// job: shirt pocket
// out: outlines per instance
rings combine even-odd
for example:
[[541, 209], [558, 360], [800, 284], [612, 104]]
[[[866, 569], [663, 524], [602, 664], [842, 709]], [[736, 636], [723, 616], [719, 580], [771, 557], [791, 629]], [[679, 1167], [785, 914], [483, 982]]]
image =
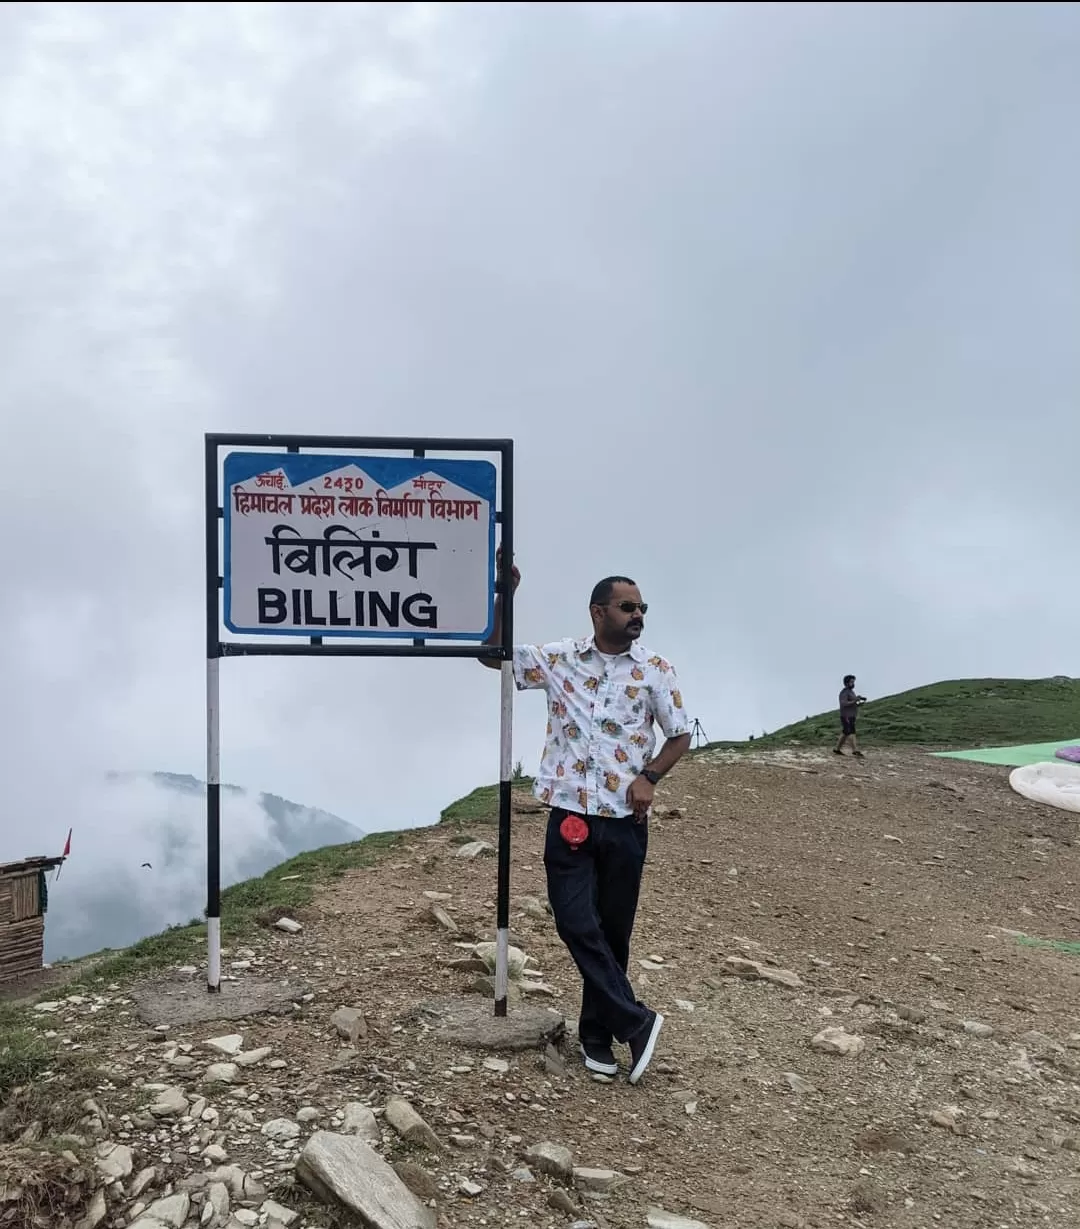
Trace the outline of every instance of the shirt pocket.
[[615, 722], [626, 736], [642, 729], [648, 724], [648, 716], [650, 709], [650, 699], [648, 687], [645, 683], [630, 682], [613, 687], [604, 716]]

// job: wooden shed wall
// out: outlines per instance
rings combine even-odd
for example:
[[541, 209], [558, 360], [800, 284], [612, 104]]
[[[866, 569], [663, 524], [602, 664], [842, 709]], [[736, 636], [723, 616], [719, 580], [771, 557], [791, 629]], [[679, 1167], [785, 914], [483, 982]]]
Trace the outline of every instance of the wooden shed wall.
[[36, 972], [43, 966], [44, 915], [28, 919], [9, 923], [0, 927], [0, 982], [11, 980]]
[[19, 921], [34, 917], [41, 913], [40, 872], [35, 870], [27, 873], [0, 877], [0, 920]]
[[0, 901], [4, 900], [5, 892], [9, 893], [11, 904], [11, 922], [25, 922], [27, 918], [36, 918], [42, 911], [41, 882], [41, 873], [35, 870], [27, 875], [10, 875], [0, 880]]
[[14, 877], [10, 881], [12, 891], [13, 921], [17, 922], [35, 917], [41, 913], [40, 900], [40, 873], [36, 871], [30, 874]]
[[0, 982], [15, 979], [40, 970], [43, 960], [44, 917], [41, 908], [40, 879], [41, 872], [35, 869], [24, 873], [9, 873], [0, 877]]

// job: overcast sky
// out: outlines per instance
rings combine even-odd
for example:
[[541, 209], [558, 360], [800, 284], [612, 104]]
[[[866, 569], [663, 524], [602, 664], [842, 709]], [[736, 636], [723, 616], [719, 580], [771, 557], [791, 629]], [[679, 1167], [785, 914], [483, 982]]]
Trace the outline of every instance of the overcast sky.
[[[205, 773], [202, 445], [205, 430], [513, 436], [517, 450], [520, 637], [548, 640], [586, 630], [589, 587], [609, 571], [635, 576], [652, 606], [644, 641], [674, 660], [689, 706], [711, 737], [743, 737], [832, 706], [845, 671], [871, 696], [959, 676], [1080, 674], [1075, 638], [1080, 271], [1080, 9], [1075, 5], [213, 5], [6, 4], [0, 17], [0, 404], [4, 425], [2, 637], [4, 857], [57, 851], [71, 823], [78, 848], [115, 839], [104, 810], [80, 814], [73, 788], [110, 768]], [[224, 778], [336, 812], [367, 830], [431, 821], [449, 800], [498, 774], [498, 676], [471, 663], [228, 660], [222, 664]], [[534, 768], [545, 724], [541, 697], [518, 698], [515, 756]]]

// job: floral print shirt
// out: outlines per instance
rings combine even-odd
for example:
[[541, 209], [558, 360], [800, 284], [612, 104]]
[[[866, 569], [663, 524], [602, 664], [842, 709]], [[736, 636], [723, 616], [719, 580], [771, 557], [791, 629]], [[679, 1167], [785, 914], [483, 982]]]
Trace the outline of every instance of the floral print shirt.
[[583, 639], [568, 639], [540, 646], [515, 646], [513, 664], [517, 689], [543, 689], [547, 692], [549, 716], [546, 742], [534, 791], [542, 802], [580, 814], [617, 817], [633, 814], [626, 797], [629, 786], [654, 755], [657, 724], [667, 739], [691, 732], [675, 672], [670, 663], [635, 644], [619, 655], [601, 654], [591, 636]]

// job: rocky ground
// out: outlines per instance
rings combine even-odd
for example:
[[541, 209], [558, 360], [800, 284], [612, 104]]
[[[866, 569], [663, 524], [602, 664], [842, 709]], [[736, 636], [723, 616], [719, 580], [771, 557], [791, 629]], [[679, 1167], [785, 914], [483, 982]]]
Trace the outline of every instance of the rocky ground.
[[[961, 1229], [1080, 1225], [1080, 956], [1045, 941], [1078, 938], [1076, 819], [1013, 795], [1002, 769], [882, 750], [861, 761], [792, 753], [704, 753], [687, 761], [660, 790], [631, 968], [642, 998], [666, 1014], [656, 1059], [639, 1086], [589, 1079], [572, 1044], [578, 981], [544, 906], [541, 812], [522, 799], [513, 844], [514, 1037], [492, 1036], [490, 978], [496, 871], [491, 827], [419, 829], [374, 867], [348, 874], [298, 917], [298, 932], [269, 927], [250, 947], [227, 951], [225, 993], [205, 995], [203, 952], [159, 982], [57, 996], [33, 1010], [34, 1024], [70, 1054], [102, 1055], [107, 1063], [63, 1148], [85, 1228], [201, 1225], [218, 1229], [508, 1225], [823, 1229], [832, 1225]], [[23, 1120], [15, 1144], [8, 1112], [7, 1187], [0, 1176], [0, 1226], [34, 1223], [15, 1157], [45, 1128]], [[41, 1212], [37, 1224], [60, 1227], [65, 1211]], [[349, 1220], [333, 1193], [364, 1214]]]

